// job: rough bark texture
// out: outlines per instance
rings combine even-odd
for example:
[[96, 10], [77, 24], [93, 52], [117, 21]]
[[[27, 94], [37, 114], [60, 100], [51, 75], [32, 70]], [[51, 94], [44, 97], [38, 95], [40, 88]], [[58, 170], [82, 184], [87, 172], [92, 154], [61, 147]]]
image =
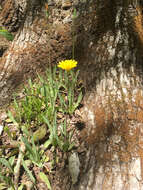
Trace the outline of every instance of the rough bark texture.
[[[143, 31], [142, 8], [139, 1], [119, 0], [106, 1], [100, 0], [90, 0], [88, 1], [75, 1], [74, 5], [77, 9], [79, 14], [78, 18], [73, 25], [76, 30], [76, 55], [81, 66], [81, 76], [86, 86], [86, 94], [82, 111], [83, 118], [86, 124], [86, 127], [81, 136], [87, 143], [89, 147], [85, 160], [85, 164], [81, 167], [80, 180], [73, 188], [79, 190], [143, 190], [143, 90], [143, 58], [142, 54], [143, 48]], [[3, 54], [0, 66], [0, 104], [6, 100], [11, 92], [11, 90], [25, 78], [30, 75], [38, 69], [45, 66], [50, 58], [50, 63], [54, 63], [63, 58], [69, 55], [72, 44], [71, 35], [71, 9], [61, 11], [61, 5], [55, 4], [48, 21], [45, 19], [42, 6], [39, 1], [33, 0], [29, 1], [23, 0], [23, 4], [19, 4], [18, 0], [10, 1], [10, 6], [14, 6], [14, 10], [20, 10], [15, 13], [11, 7], [13, 18], [11, 18], [8, 8], [4, 2], [4, 8], [1, 14], [2, 22], [9, 30], [14, 31], [18, 29], [14, 40], [7, 51]], [[8, 16], [10, 19], [10, 23], [14, 23], [13, 25], [9, 24]], [[15, 15], [19, 18], [16, 22]], [[62, 13], [63, 18], [59, 17]], [[67, 16], [70, 12], [70, 17]]]
[[[91, 26], [87, 27], [85, 33], [81, 36], [80, 41], [81, 41], [82, 36], [86, 37], [82, 50], [80, 60], [83, 64], [81, 69], [84, 68], [82, 73], [87, 87], [87, 93], [84, 100], [84, 106], [82, 112], [83, 118], [86, 123], [86, 127], [83, 133], [84, 140], [88, 142], [89, 146], [89, 150], [86, 157], [85, 166], [81, 173], [79, 184], [75, 189], [82, 190], [114, 190], [139, 190], [143, 189], [143, 85], [143, 58], [142, 54], [143, 46], [143, 30], [142, 9], [138, 2], [121, 1], [96, 1], [95, 5], [95, 15], [89, 19]], [[92, 34], [92, 41], [88, 41], [88, 34]]]
[[[14, 89], [23, 81], [35, 75], [37, 71], [45, 69], [47, 64], [57, 64], [58, 61], [67, 57], [71, 53], [71, 49], [72, 44], [71, 35], [70, 28], [71, 30], [71, 20], [63, 22], [67, 15], [67, 12], [66, 13], [58, 8], [59, 5], [55, 4], [54, 9], [53, 7], [49, 8], [49, 18], [46, 18], [45, 7], [44, 1], [30, 0], [29, 1], [25, 0], [21, 1], [17, 0], [9, 0], [3, 2], [3, 9], [0, 16], [2, 24], [10, 31], [17, 31], [14, 39], [7, 50], [3, 55], [1, 59], [0, 68], [0, 106], [7, 102]], [[71, 8], [68, 12], [71, 16]], [[63, 16], [63, 20], [62, 20], [60, 16]]]

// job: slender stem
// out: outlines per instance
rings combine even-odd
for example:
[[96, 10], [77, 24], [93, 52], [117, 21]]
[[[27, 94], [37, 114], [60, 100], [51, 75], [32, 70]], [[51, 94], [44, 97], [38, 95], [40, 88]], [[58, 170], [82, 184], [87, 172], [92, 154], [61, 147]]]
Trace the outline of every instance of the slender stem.
[[76, 58], [75, 57], [75, 20], [77, 16], [76, 9], [74, 8], [73, 16], [72, 29], [72, 59]]
[[20, 171], [21, 162], [23, 157], [23, 153], [25, 152], [25, 147], [24, 143], [21, 143], [21, 146], [19, 148], [19, 153], [17, 161], [16, 166], [14, 170], [15, 175], [14, 176], [14, 181], [15, 189], [18, 189], [18, 183], [19, 179]]
[[73, 31], [73, 35], [72, 39], [73, 37], [72, 48], [72, 58], [74, 61], [75, 54], [74, 56], [75, 48], [75, 40], [74, 33]]

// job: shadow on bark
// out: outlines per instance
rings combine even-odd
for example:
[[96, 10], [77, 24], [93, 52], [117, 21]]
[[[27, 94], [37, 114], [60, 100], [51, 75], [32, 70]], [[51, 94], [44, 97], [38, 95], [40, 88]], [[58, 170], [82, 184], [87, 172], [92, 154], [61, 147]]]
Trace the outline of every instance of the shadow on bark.
[[81, 190], [108, 189], [114, 189], [137, 190], [142, 188], [142, 176], [143, 171], [142, 164], [142, 143], [143, 111], [143, 58], [142, 54], [143, 46], [142, 7], [134, 4], [134, 2], [124, 1], [114, 1], [102, 2], [98, 1], [95, 3], [88, 6], [93, 8], [91, 12], [84, 17], [81, 16], [82, 23], [78, 28], [81, 33], [77, 38], [77, 56], [81, 65], [81, 75], [86, 87], [86, 95], [84, 98], [84, 107], [82, 110], [82, 115], [85, 122], [86, 126], [81, 135], [87, 143], [89, 147], [85, 160], [84, 167], [81, 172], [80, 181], [75, 189]]

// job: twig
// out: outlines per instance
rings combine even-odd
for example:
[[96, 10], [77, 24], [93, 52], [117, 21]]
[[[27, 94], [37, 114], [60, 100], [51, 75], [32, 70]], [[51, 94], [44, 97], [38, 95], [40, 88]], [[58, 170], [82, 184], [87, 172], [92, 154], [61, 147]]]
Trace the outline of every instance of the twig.
[[23, 142], [21, 142], [21, 144], [19, 148], [19, 153], [17, 161], [16, 166], [14, 170], [14, 183], [15, 189], [18, 189], [18, 183], [19, 179], [20, 171], [21, 162], [23, 157], [23, 153], [25, 152], [25, 146]]

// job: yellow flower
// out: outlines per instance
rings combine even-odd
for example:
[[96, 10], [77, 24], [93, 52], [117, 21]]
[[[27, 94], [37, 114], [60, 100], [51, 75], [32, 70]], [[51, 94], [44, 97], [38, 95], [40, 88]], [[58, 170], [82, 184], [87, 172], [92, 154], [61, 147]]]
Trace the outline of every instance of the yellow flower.
[[59, 61], [58, 67], [59, 67], [67, 71], [68, 71], [77, 66], [77, 61], [73, 60], [65, 60], [60, 62]]

